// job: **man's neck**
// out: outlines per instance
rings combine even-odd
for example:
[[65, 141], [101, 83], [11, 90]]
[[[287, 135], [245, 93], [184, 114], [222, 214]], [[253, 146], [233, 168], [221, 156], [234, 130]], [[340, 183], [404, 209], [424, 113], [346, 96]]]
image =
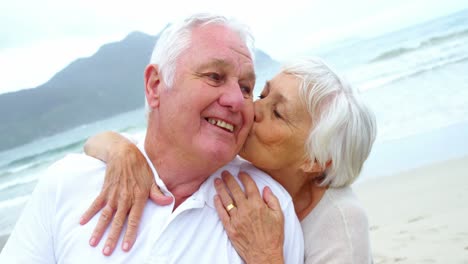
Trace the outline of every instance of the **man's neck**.
[[173, 148], [154, 144], [156, 142], [153, 142], [147, 138], [145, 141], [145, 150], [154, 167], [157, 171], [159, 178], [163, 181], [167, 188], [173, 195], [175, 199], [175, 205], [174, 210], [182, 203], [200, 188], [201, 184], [213, 173], [222, 166], [212, 166], [215, 164], [210, 164], [211, 161], [201, 162], [195, 157], [185, 155]]

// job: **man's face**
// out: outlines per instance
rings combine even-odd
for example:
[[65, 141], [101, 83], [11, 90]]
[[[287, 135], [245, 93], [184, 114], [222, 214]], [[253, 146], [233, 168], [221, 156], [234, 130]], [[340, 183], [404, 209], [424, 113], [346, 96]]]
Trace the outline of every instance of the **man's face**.
[[193, 30], [190, 47], [182, 53], [177, 62], [176, 73], [172, 88], [161, 91], [159, 113], [160, 127], [159, 132], [164, 133], [164, 138], [168, 139], [172, 147], [176, 147], [180, 152], [179, 159], [192, 159], [196, 158], [220, 166], [226, 164], [237, 154], [244, 142], [253, 122], [253, 106], [252, 95], [255, 82], [254, 68], [250, 53], [238, 34], [220, 25], [208, 25]]

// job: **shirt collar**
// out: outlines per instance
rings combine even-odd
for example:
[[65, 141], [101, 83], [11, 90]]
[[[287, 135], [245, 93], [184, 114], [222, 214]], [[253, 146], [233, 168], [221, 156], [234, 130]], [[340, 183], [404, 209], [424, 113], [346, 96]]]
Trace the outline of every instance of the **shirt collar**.
[[140, 151], [146, 159], [149, 166], [153, 173], [155, 180], [156, 183], [159, 188], [163, 193], [163, 194], [167, 196], [168, 195], [172, 197], [173, 197], [172, 193], [169, 191], [157, 172], [152, 162], [148, 156], [145, 150], [144, 145], [145, 140], [141, 141], [143, 142], [139, 142], [137, 146]]
[[[207, 178], [200, 186], [198, 190], [194, 193], [188, 199], [194, 200], [215, 209], [214, 201], [214, 197], [216, 194], [216, 190], [214, 186], [214, 180], [217, 178], [221, 178], [221, 172], [227, 170], [233, 175], [237, 175], [239, 171], [239, 165], [242, 161], [237, 157], [230, 162], [226, 165], [219, 169]], [[164, 183], [160, 178], [152, 162], [149, 158], [145, 150], [144, 145], [144, 139], [142, 143], [141, 141], [137, 146], [146, 159], [154, 175], [156, 183], [160, 189], [165, 195], [169, 195], [173, 197], [172, 193], [169, 191]]]
[[217, 178], [221, 178], [221, 173], [224, 171], [228, 171], [236, 177], [238, 174], [241, 166], [239, 165], [243, 162], [236, 156], [232, 161], [227, 164], [219, 169], [211, 175], [203, 182], [198, 191], [194, 193], [193, 197], [198, 200], [203, 202], [215, 210], [214, 198], [217, 193], [215, 188], [214, 181]]

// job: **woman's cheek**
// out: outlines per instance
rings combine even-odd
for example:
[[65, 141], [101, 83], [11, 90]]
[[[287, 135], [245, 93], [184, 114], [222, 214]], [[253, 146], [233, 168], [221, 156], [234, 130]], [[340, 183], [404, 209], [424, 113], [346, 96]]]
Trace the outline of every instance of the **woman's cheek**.
[[259, 141], [268, 146], [272, 146], [274, 145], [282, 139], [282, 134], [283, 134], [279, 128], [275, 127], [271, 127], [267, 129], [260, 129], [257, 133], [257, 137]]

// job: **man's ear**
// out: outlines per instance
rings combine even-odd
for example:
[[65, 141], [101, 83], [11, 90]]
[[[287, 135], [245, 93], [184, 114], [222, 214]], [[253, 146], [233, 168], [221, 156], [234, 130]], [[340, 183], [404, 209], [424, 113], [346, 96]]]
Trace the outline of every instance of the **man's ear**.
[[159, 70], [159, 66], [155, 64], [149, 64], [146, 68], [144, 73], [145, 87], [145, 93], [147, 102], [149, 107], [152, 109], [159, 107], [161, 89], [164, 89], [161, 85], [161, 78]]
[[310, 159], [306, 159], [300, 168], [302, 171], [306, 173], [321, 174], [327, 169], [331, 166], [332, 162], [331, 160], [327, 161], [324, 169], [316, 160], [312, 162]]

